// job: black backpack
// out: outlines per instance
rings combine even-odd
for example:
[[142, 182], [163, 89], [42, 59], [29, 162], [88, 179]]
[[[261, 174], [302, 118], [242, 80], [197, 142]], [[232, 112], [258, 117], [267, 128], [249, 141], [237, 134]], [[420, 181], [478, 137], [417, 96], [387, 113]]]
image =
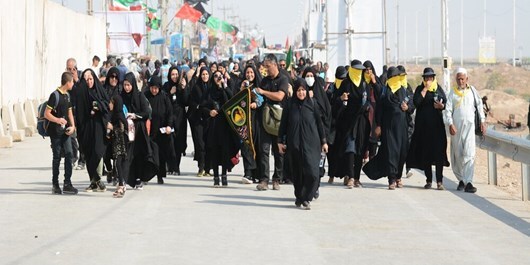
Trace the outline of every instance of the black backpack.
[[[49, 120], [44, 117], [45, 111], [46, 110], [48, 101], [44, 101], [43, 103], [38, 106], [37, 128], [38, 133], [44, 138], [47, 136], [49, 136], [47, 132], [50, 122]], [[52, 94], [55, 95], [55, 102], [56, 102], [52, 110], [53, 111], [55, 112], [58, 105], [60, 99], [59, 97], [59, 93], [56, 89]]]

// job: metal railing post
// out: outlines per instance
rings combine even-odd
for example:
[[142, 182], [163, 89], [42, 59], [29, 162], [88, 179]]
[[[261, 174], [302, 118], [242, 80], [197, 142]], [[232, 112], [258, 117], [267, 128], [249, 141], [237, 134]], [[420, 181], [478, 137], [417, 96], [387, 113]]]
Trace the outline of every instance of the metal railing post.
[[521, 162], [522, 176], [522, 193], [523, 201], [530, 201], [530, 165], [522, 163]]
[[488, 184], [491, 185], [497, 185], [497, 157], [496, 153], [489, 151], [488, 152]]

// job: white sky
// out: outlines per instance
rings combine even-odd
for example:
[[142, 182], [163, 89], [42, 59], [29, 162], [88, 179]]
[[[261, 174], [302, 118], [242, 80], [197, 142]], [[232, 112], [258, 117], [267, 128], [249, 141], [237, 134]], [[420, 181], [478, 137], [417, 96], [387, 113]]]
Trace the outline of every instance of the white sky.
[[[307, 0], [211, 0], [205, 8], [216, 17], [223, 18], [225, 13], [222, 9], [226, 7], [231, 10], [226, 11], [227, 20], [231, 22], [235, 19], [235, 25], [240, 27], [239, 20], [245, 25], [250, 26], [258, 25], [265, 33], [267, 44], [284, 44], [288, 35], [291, 43], [296, 34], [300, 33], [303, 22], [303, 14]], [[387, 0], [387, 7], [389, 39], [389, 45], [393, 54], [396, 50], [396, 3], [399, 1], [400, 19], [400, 54], [409, 58], [415, 55], [427, 57], [427, 33], [428, 19], [431, 19], [431, 56], [439, 57], [441, 53], [441, 0], [391, 0]], [[449, 54], [454, 58], [460, 58], [460, 38], [461, 16], [460, 11], [461, 1], [464, 1], [464, 58], [478, 58], [478, 38], [483, 35], [484, 7], [484, 0], [448, 0], [449, 10]], [[513, 49], [513, 17], [512, 0], [487, 0], [487, 10], [486, 14], [487, 24], [486, 33], [496, 38], [496, 50], [498, 58], [511, 58]], [[516, 57], [520, 54], [524, 57], [530, 56], [530, 35], [526, 30], [526, 25], [530, 25], [530, 0], [516, 0]], [[86, 10], [86, 0], [54, 0], [82, 13]], [[103, 0], [94, 0], [95, 10], [101, 10]], [[416, 16], [418, 23], [418, 48], [416, 51]], [[179, 0], [174, 0], [172, 4], [174, 7]], [[148, 0], [157, 4], [158, 0]], [[429, 18], [427, 10], [432, 10]], [[342, 0], [327, 0], [331, 1], [344, 1]]]

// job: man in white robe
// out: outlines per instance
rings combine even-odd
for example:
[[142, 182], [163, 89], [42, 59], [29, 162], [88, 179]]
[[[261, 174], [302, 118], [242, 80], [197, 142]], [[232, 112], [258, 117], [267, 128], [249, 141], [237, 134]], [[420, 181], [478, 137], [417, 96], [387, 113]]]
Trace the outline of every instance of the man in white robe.
[[445, 126], [449, 126], [449, 131], [451, 135], [451, 162], [453, 171], [459, 182], [457, 190], [473, 193], [477, 190], [472, 184], [474, 172], [475, 151], [476, 147], [475, 140], [475, 103], [479, 112], [481, 123], [481, 130], [485, 134], [485, 118], [482, 101], [476, 89], [472, 86], [468, 85], [468, 77], [466, 69], [462, 68], [458, 68], [456, 72], [456, 79], [457, 87], [451, 89], [447, 97], [446, 108], [443, 113]]

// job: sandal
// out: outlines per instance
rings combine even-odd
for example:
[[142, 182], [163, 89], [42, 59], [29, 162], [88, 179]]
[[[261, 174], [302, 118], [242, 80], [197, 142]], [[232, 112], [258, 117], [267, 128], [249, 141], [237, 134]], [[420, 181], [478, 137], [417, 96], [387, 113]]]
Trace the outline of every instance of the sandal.
[[125, 191], [125, 187], [123, 186], [118, 186], [116, 190], [113, 194], [113, 197], [116, 198], [123, 198]]

